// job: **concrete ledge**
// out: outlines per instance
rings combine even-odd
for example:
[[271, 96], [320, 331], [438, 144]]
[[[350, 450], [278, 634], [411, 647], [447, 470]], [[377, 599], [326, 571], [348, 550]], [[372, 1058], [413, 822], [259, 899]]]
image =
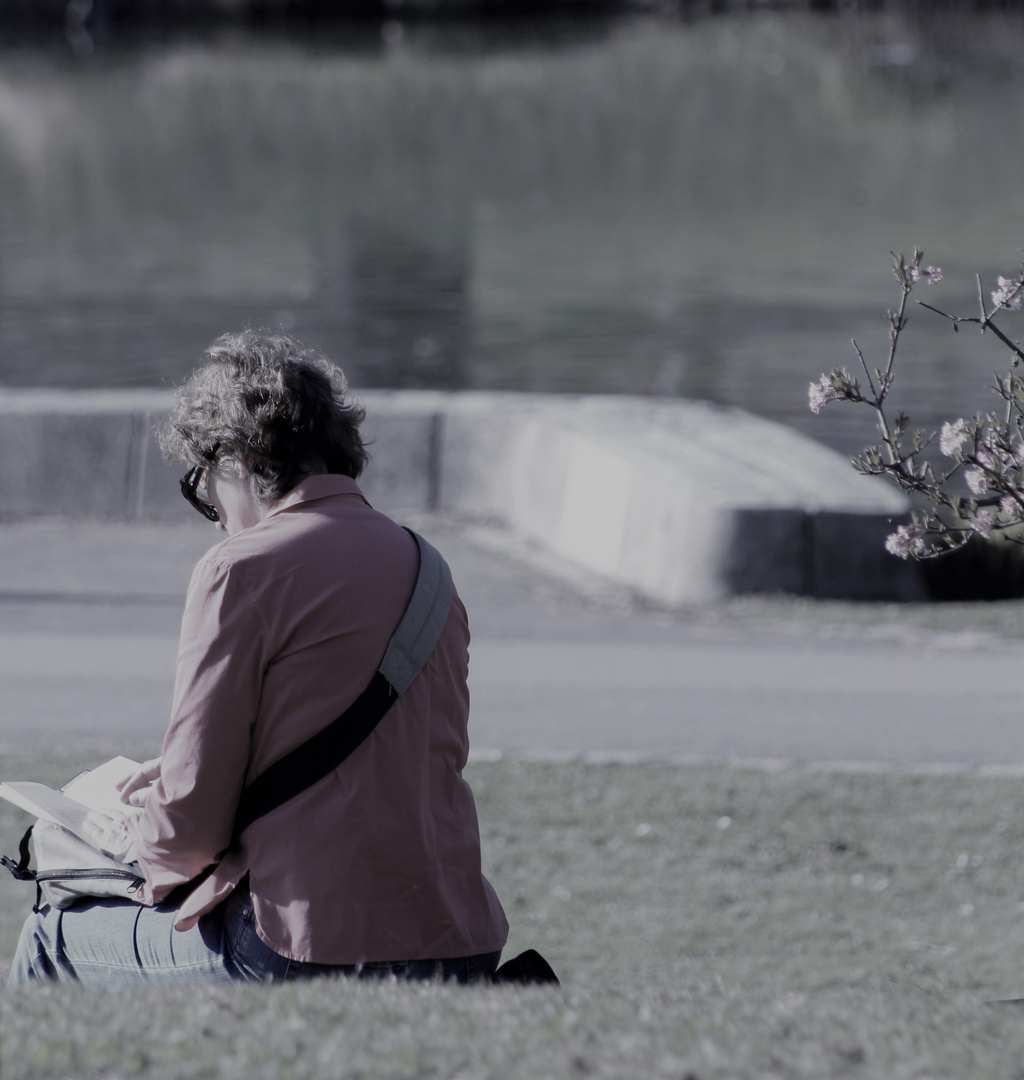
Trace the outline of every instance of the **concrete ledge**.
[[884, 552], [884, 537], [909, 508], [903, 496], [882, 483], [858, 476], [844, 457], [786, 428], [737, 410], [693, 402], [605, 397], [461, 394], [445, 402], [440, 504], [456, 514], [499, 520], [523, 536], [664, 604], [703, 601], [736, 592], [791, 592], [828, 597], [922, 599], [925, 594], [916, 564], [904, 564]]
[[[526, 539], [663, 604], [674, 605], [745, 592], [791, 592], [823, 597], [918, 599], [925, 595], [916, 564], [905, 564], [884, 553], [883, 537], [909, 509], [901, 494], [854, 473], [845, 458], [786, 428], [738, 410], [687, 401], [588, 396], [370, 391], [361, 395], [368, 411], [364, 431], [373, 457], [361, 483], [371, 502], [388, 511], [443, 510], [466, 518], [499, 523]], [[162, 462], [152, 431], [174, 401], [171, 392], [122, 391], [61, 392], [0, 390], [0, 517], [15, 519], [55, 515], [133, 521], [180, 518], [183, 509], [177, 482], [182, 467]]]

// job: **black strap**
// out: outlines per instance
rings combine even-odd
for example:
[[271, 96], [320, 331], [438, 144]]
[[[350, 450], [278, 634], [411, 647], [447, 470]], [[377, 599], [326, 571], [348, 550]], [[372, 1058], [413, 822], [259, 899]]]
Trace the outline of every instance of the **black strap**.
[[337, 768], [372, 732], [398, 696], [384, 676], [378, 670], [367, 687], [350, 707], [327, 727], [271, 765], [244, 790], [239, 802], [232, 843], [236, 843], [246, 828], [259, 818], [302, 792]]
[[29, 869], [30, 855], [29, 844], [34, 826], [30, 826], [21, 839], [19, 846], [19, 859], [17, 863], [6, 855], [0, 855], [0, 864], [7, 868], [17, 880], [35, 880], [36, 872]]

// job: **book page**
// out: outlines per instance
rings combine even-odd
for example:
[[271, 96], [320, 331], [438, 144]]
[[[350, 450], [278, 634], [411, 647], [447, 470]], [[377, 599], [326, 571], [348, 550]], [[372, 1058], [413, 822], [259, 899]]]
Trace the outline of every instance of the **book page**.
[[90, 843], [93, 842], [82, 832], [82, 825], [89, 809], [83, 805], [44, 784], [24, 781], [0, 783], [0, 796], [13, 803], [31, 814], [62, 825], [76, 835]]
[[119, 756], [93, 769], [79, 774], [60, 789], [63, 794], [87, 807], [109, 813], [113, 811], [123, 813], [126, 808], [120, 799], [120, 794], [115, 786], [117, 782], [140, 768], [140, 764], [134, 760]]
[[0, 784], [0, 796], [31, 814], [62, 825], [81, 839], [93, 843], [82, 830], [82, 825], [89, 808], [106, 813], [123, 813], [126, 809], [115, 786], [117, 782], [139, 768], [139, 763], [125, 757], [117, 757], [92, 770], [85, 771], [69, 781], [60, 792], [40, 783], [27, 781], [13, 781]]

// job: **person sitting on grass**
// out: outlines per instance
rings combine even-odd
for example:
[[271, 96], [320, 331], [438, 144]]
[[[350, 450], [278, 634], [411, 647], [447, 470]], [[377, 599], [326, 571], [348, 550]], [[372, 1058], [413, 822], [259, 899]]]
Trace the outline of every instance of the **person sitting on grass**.
[[249, 331], [216, 339], [184, 388], [160, 434], [163, 453], [190, 466], [181, 488], [190, 502], [228, 536], [197, 563], [189, 586], [182, 623], [171, 717], [160, 756], [123, 782], [124, 816], [93, 821], [96, 845], [139, 866], [146, 877], [134, 900], [83, 898], [62, 912], [45, 905], [24, 924], [11, 973], [11, 984], [50, 980], [96, 984], [291, 979], [331, 973], [472, 981], [495, 972], [509, 927], [496, 894], [481, 872], [479, 829], [473, 795], [462, 775], [468, 752], [468, 624], [464, 607], [454, 590], [438, 641], [420, 672], [358, 749], [333, 771], [234, 836], [241, 793], [254, 778], [343, 713], [369, 685], [411, 597], [421, 563], [416, 538], [367, 503], [355, 482], [368, 458], [358, 430], [365, 413], [348, 397], [343, 373], [323, 356], [284, 335]]

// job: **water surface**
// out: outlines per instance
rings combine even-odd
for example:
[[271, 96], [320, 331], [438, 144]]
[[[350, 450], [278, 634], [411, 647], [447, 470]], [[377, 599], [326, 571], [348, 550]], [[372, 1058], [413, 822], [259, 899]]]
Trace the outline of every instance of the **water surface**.
[[[960, 311], [973, 305], [974, 273], [1012, 272], [1024, 243], [1024, 16], [949, 12], [923, 15], [738, 14], [690, 20], [645, 18], [558, 24], [558, 33], [481, 36], [470, 28], [390, 24], [305, 39], [236, 35], [110, 44], [84, 57], [60, 46], [0, 50], [0, 384], [11, 386], [159, 386], [181, 380], [216, 333], [246, 325], [281, 326], [339, 359], [356, 387], [494, 388], [677, 395], [731, 403], [780, 420], [848, 451], [871, 434], [870, 418], [848, 409], [814, 418], [806, 408], [806, 383], [835, 362], [852, 362], [851, 335], [879, 362], [886, 343], [885, 309], [896, 300], [887, 252], [919, 242], [947, 276], [925, 298]], [[988, 404], [984, 387], [1003, 355], [993, 342], [951, 332], [923, 311], [914, 316], [898, 387], [913, 418], [926, 424]]]

